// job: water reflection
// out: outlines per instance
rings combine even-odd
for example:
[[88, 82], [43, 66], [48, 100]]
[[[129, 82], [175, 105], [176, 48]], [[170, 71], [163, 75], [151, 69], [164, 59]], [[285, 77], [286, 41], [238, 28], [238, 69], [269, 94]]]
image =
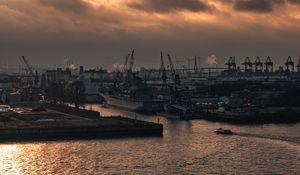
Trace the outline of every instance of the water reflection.
[[[0, 144], [0, 174], [300, 174], [300, 147], [297, 143], [253, 137], [235, 136], [222, 136], [214, 134], [212, 131], [219, 127], [229, 128], [235, 131], [263, 135], [272, 135], [291, 137], [299, 137], [299, 133], [300, 125], [277, 125], [251, 126], [241, 126], [210, 122], [198, 120], [192, 121], [182, 121], [170, 120], [157, 116], [137, 115], [141, 119], [156, 122], [158, 117], [164, 125], [164, 136], [161, 138], [137, 138], [115, 139], [84, 140], [36, 142], [32, 143], [4, 144]], [[117, 115], [121, 114], [129, 117], [133, 117], [134, 113], [118, 110], [114, 110], [93, 105], [91, 108], [100, 111], [102, 115]]]
[[13, 145], [0, 145], [0, 158], [1, 156], [0, 162], [0, 166], [1, 166], [0, 170], [0, 174], [20, 174], [21, 172], [18, 160], [16, 156], [18, 154], [22, 151], [17, 145], [11, 144]]

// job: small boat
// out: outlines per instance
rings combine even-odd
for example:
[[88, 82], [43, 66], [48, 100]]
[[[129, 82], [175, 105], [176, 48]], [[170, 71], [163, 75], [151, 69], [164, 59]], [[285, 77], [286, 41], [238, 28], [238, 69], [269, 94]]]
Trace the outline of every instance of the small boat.
[[12, 109], [10, 105], [0, 105], [0, 113], [7, 113], [12, 111]]
[[220, 128], [214, 131], [214, 132], [218, 134], [231, 135], [234, 133], [231, 131], [232, 130]]

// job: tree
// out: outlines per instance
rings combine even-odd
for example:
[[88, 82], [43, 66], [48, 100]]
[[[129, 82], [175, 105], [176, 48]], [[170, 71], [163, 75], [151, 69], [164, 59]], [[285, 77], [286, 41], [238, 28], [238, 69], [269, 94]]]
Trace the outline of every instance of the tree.
[[85, 86], [83, 82], [78, 80], [76, 80], [66, 86], [65, 90], [65, 94], [69, 102], [74, 104], [76, 108], [79, 108], [80, 104], [84, 99]]
[[45, 95], [46, 99], [48, 99], [51, 103], [55, 104], [59, 103], [63, 103], [65, 101], [64, 96], [64, 84], [55, 82], [54, 82], [50, 84], [49, 85], [46, 89], [45, 91]]

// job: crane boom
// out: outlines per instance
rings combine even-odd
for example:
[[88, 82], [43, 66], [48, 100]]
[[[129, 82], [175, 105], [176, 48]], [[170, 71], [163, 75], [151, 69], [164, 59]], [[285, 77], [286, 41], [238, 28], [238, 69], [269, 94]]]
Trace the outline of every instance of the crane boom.
[[34, 74], [33, 69], [30, 65], [26, 58], [23, 56], [22, 55], [22, 59], [25, 64], [27, 67], [27, 69], [31, 76], [32, 75], [33, 77]]

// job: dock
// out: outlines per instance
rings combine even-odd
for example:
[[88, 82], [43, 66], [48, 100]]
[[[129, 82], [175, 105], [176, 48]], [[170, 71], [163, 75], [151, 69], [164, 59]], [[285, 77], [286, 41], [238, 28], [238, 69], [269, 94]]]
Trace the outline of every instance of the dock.
[[[163, 136], [163, 125], [159, 124], [121, 117], [122, 116], [102, 117], [98, 116], [98, 118], [95, 117], [95, 112], [91, 112], [83, 109], [73, 109], [67, 106], [66, 110], [68, 113], [63, 112], [62, 107], [56, 107], [54, 108], [47, 108], [46, 111], [39, 111], [33, 112], [29, 109], [16, 109], [16, 112], [4, 113], [0, 114], [0, 141], [5, 140], [19, 141], [20, 140], [41, 139], [45, 140], [52, 139], [88, 139], [108, 137], [123, 137], [146, 136]], [[83, 116], [85, 112], [88, 116]], [[53, 109], [58, 109], [57, 111]]]
[[274, 107], [270, 108], [258, 109], [252, 111], [236, 112], [225, 111], [223, 112], [214, 111], [214, 110], [204, 113], [203, 114], [203, 119], [211, 121], [217, 121], [230, 123], [249, 124], [273, 123], [296, 123], [300, 121], [300, 108], [298, 107]]

